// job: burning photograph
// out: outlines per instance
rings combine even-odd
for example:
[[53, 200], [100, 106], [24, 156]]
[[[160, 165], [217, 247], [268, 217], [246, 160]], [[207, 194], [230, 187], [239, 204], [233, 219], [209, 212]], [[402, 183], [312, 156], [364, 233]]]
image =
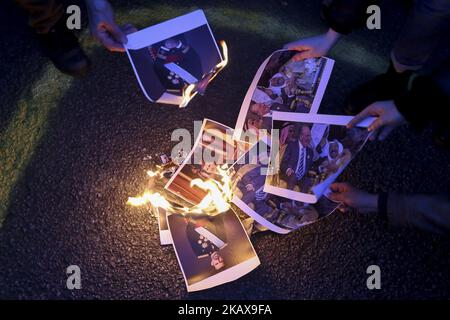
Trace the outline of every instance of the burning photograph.
[[258, 135], [260, 129], [270, 132], [272, 123], [272, 112], [317, 113], [335, 61], [324, 57], [299, 60], [297, 51], [291, 50], [279, 50], [272, 54], [260, 67], [243, 101], [236, 125], [236, 138], [243, 139], [243, 134]]
[[203, 95], [209, 82], [217, 71], [218, 72], [223, 61], [221, 54], [202, 10], [198, 10], [189, 14], [176, 18], [128, 35], [128, 42], [126, 46], [128, 56], [132, 65], [139, 83], [149, 101], [182, 105], [186, 102], [186, 95], [191, 95], [197, 92]]
[[205, 119], [194, 146], [184, 161], [178, 168], [166, 185], [165, 188], [192, 204], [197, 205], [206, 197], [212, 188], [218, 189], [227, 188], [224, 184], [227, 178], [226, 171], [248, 148], [248, 144], [233, 140], [234, 129], [211, 120]]
[[270, 193], [306, 203], [316, 203], [320, 197], [324, 194], [329, 186], [338, 176], [365, 144], [369, 136], [366, 125], [369, 122], [360, 123], [358, 127], [347, 129], [346, 124], [353, 118], [349, 116], [339, 116], [275, 113], [273, 117], [273, 128], [280, 131], [280, 141], [276, 150], [272, 149], [270, 173], [267, 177], [264, 190]]
[[325, 197], [320, 198], [316, 204], [308, 204], [296, 201], [265, 192], [264, 188], [269, 160], [270, 148], [262, 139], [259, 143], [252, 147], [230, 170], [230, 175], [232, 175], [233, 197], [232, 202], [257, 222], [270, 230], [281, 234], [285, 234], [296, 229], [314, 222], [321, 218], [326, 216], [335, 211], [340, 205], [340, 203], [334, 202]]
[[180, 266], [189, 292], [206, 289], [235, 280], [248, 273], [258, 266], [260, 262], [246, 232], [237, 216], [231, 209], [216, 216], [172, 214], [168, 216], [168, 223], [178, 261]]

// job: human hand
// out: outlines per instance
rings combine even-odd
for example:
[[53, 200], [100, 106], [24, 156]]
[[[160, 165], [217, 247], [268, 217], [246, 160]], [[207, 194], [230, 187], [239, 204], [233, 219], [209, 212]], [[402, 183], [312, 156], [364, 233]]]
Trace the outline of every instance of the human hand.
[[355, 209], [363, 213], [367, 213], [376, 212], [378, 209], [378, 196], [358, 189], [347, 183], [334, 183], [329, 187], [332, 192], [329, 196], [331, 200], [336, 201], [342, 202], [346, 205]]
[[339, 38], [340, 34], [331, 29], [330, 29], [324, 34], [308, 38], [298, 40], [284, 45], [284, 49], [287, 49], [300, 51], [301, 52], [292, 58], [295, 61], [297, 61], [309, 58], [320, 57], [326, 55], [336, 42]]
[[115, 22], [113, 10], [108, 1], [104, 0], [86, 0], [89, 17], [89, 26], [92, 36], [105, 47], [109, 50], [115, 52], [121, 52], [125, 51], [123, 44], [127, 44], [127, 39], [126, 34], [132, 33], [138, 30], [130, 24], [120, 27]]
[[399, 126], [407, 123], [395, 105], [393, 100], [388, 100], [386, 101], [379, 101], [373, 103], [367, 107], [357, 115], [348, 123], [347, 127], [350, 128], [354, 126], [366, 118], [370, 116], [375, 116], [378, 118], [368, 127], [368, 131], [372, 131], [373, 133], [370, 138], [370, 140], [375, 140], [378, 135], [378, 140], [384, 140], [395, 128]]
[[289, 167], [286, 171], [286, 175], [289, 177], [290, 176], [294, 173], [294, 170], [290, 168]]

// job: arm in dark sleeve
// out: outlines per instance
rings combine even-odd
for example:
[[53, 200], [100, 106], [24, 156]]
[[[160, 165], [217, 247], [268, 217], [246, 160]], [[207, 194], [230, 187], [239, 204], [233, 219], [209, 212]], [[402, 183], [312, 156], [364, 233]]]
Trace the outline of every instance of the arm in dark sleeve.
[[255, 169], [252, 169], [243, 176], [241, 180], [242, 181], [242, 185], [245, 187], [250, 184], [254, 184], [254, 181], [259, 173], [259, 167]]
[[396, 225], [410, 227], [416, 227], [431, 232], [439, 234], [448, 235], [450, 234], [450, 199], [448, 196], [426, 195], [403, 195], [392, 193], [390, 193], [387, 198], [387, 207], [386, 218], [391, 224]]
[[448, 109], [450, 105], [449, 88], [450, 82], [447, 83], [436, 81], [435, 78], [424, 76], [416, 76], [410, 83], [408, 90], [394, 100], [394, 102], [398, 110], [407, 121], [416, 129], [421, 129], [429, 122], [441, 123], [446, 120], [448, 121]]
[[237, 183], [237, 187], [238, 187], [240, 191], [244, 193], [246, 189], [245, 188], [246, 185], [245, 184], [243, 180], [242, 181], [243, 177], [242, 177]]
[[364, 27], [366, 25], [366, 21], [368, 17], [367, 11], [367, 7], [371, 5], [378, 5], [379, 1], [375, 0], [325, 0], [322, 4], [322, 10], [321, 14], [328, 26], [328, 27], [341, 34], [349, 34], [352, 30]]

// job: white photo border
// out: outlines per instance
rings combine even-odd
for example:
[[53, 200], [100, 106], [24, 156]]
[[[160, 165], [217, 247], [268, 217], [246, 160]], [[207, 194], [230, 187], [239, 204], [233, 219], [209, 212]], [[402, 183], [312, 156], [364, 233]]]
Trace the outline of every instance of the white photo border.
[[152, 208], [152, 210], [155, 210], [157, 214], [158, 227], [159, 231], [160, 239], [160, 244], [163, 245], [169, 245], [173, 243], [173, 241], [169, 229], [162, 229], [160, 223], [160, 215], [165, 215], [165, 217], [167, 225], [168, 225], [167, 218], [167, 211], [162, 208], [158, 207], [156, 208]]

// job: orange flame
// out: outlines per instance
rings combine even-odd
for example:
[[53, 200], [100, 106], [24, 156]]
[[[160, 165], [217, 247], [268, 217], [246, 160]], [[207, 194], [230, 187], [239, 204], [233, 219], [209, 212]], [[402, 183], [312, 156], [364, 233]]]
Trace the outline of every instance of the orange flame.
[[150, 203], [155, 207], [160, 207], [164, 209], [168, 210], [171, 208], [171, 204], [161, 195], [159, 193], [155, 193], [145, 192], [142, 196], [138, 197], [129, 197], [127, 203], [128, 204], [134, 206], [141, 206], [145, 204]]
[[[191, 207], [184, 207], [174, 206], [164, 198], [161, 194], [148, 191], [141, 196], [128, 198], [127, 204], [134, 206], [140, 206], [148, 204], [154, 207], [160, 207], [170, 212], [174, 212], [186, 214], [205, 214], [215, 215], [227, 211], [230, 207], [229, 203], [232, 198], [232, 186], [231, 179], [227, 172], [226, 168], [217, 167], [218, 172], [221, 177], [221, 181], [211, 180], [204, 181], [200, 179], [195, 179], [191, 181], [191, 186], [196, 186], [208, 192], [207, 194], [200, 202], [200, 203]], [[160, 171], [148, 171], [147, 175], [152, 178], [157, 177], [161, 177]]]
[[[221, 40], [220, 43], [222, 50], [223, 56], [223, 60], [215, 66], [212, 72], [212, 77], [211, 75], [206, 83], [210, 83], [217, 75], [228, 63], [228, 48], [225, 41]], [[193, 90], [196, 88], [196, 84], [191, 84], [185, 88], [182, 95], [183, 99], [179, 106], [181, 108], [186, 107], [188, 104], [192, 99], [198, 92]]]

